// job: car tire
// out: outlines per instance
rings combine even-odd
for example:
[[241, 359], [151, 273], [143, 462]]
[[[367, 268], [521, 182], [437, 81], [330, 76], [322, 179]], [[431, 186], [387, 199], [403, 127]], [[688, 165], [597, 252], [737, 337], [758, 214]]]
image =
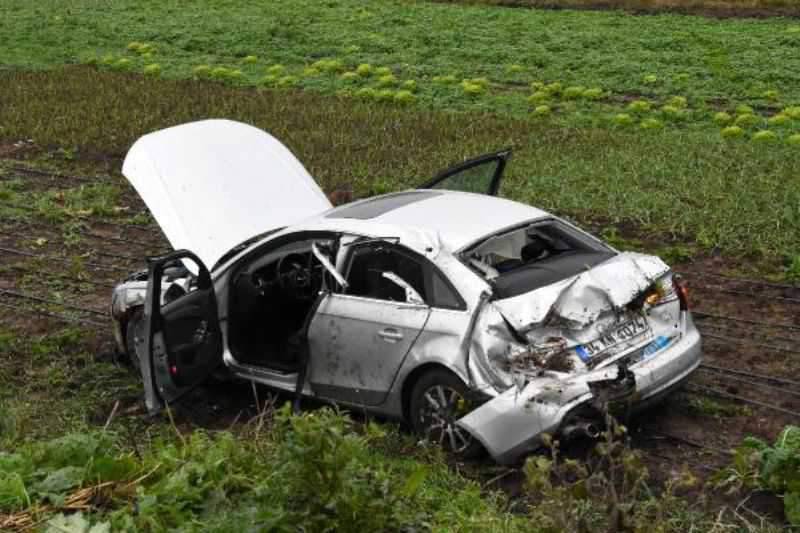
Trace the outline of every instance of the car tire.
[[468, 401], [469, 393], [467, 386], [453, 373], [443, 369], [433, 369], [423, 374], [414, 384], [411, 391], [409, 406], [409, 420], [413, 430], [423, 438], [440, 444], [448, 451], [462, 459], [472, 459], [481, 455], [484, 449], [480, 442], [464, 429], [457, 426], [454, 421], [471, 411]]
[[137, 340], [141, 344], [144, 327], [144, 314], [143, 309], [141, 306], [134, 309], [130, 315], [126, 323], [125, 340], [125, 346], [129, 360], [133, 367], [138, 371], [140, 370], [140, 363], [136, 348]]

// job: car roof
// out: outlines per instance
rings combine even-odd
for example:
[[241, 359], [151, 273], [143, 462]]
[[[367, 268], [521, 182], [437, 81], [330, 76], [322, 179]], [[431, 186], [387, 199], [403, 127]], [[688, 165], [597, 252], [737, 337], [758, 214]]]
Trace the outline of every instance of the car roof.
[[[378, 196], [337, 207], [300, 224], [308, 229], [317, 228], [372, 235], [397, 236], [409, 246], [416, 248], [423, 242], [436, 242], [453, 251], [459, 250], [485, 237], [504, 229], [530, 221], [551, 216], [547, 211], [517, 202], [488, 195], [441, 190], [413, 190]], [[407, 233], [408, 239], [402, 239]]]

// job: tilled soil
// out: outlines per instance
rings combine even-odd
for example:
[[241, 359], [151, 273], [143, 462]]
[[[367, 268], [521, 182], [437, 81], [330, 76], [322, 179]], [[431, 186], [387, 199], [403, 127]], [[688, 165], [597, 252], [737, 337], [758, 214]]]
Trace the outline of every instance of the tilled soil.
[[[800, 287], [754, 279], [747, 280], [726, 275], [733, 263], [720, 256], [708, 256], [675, 267], [689, 283], [691, 304], [696, 322], [704, 337], [705, 364], [692, 376], [686, 387], [645, 413], [628, 421], [632, 445], [643, 452], [654, 478], [662, 481], [685, 464], [704, 481], [730, 462], [730, 451], [748, 434], [772, 441], [786, 424], [800, 422]], [[121, 197], [120, 218], [106, 219], [88, 215], [80, 220], [79, 239], [65, 239], [65, 225], [47, 221], [24, 205], [13, 211], [23, 216], [19, 219], [4, 216], [0, 225], [0, 327], [32, 338], [59, 329], [67, 320], [95, 332], [87, 348], [99, 358], [109, 358], [113, 348], [108, 310], [111, 288], [128, 274], [145, 266], [145, 257], [165, 251], [169, 248], [157, 226], [125, 224], [125, 218], [146, 211], [142, 202], [121, 178], [104, 178], [119, 184], [126, 191]], [[245, 419], [253, 413], [253, 392], [248, 385], [229, 384], [192, 395], [189, 422], [219, 427]], [[5, 169], [0, 180], [22, 180], [30, 190], [79, 188], [85, 181], [77, 177]], [[502, 488], [513, 495], [521, 490], [522, 475], [518, 467], [507, 469], [484, 463], [468, 468], [490, 488]], [[771, 496], [758, 495], [746, 502], [749, 509], [781, 518], [780, 502]], [[119, 416], [143, 416], [144, 411], [138, 398], [124, 397]], [[0, 358], [0, 373], [11, 377], [12, 385], [23, 360]], [[91, 417], [102, 425], [107, 412]], [[582, 444], [576, 443], [570, 453], [580, 454]], [[12, 207], [0, 196], [0, 209]], [[731, 498], [721, 495], [716, 498], [723, 504]]]

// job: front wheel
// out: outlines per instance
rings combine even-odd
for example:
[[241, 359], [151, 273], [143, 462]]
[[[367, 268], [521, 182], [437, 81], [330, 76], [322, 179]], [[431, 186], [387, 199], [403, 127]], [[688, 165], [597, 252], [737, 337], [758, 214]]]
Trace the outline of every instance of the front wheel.
[[474, 458], [482, 453], [484, 447], [468, 431], [456, 425], [456, 421], [472, 410], [468, 400], [468, 388], [457, 376], [443, 369], [435, 369], [424, 374], [414, 385], [411, 393], [409, 411], [411, 425], [415, 432], [427, 440], [435, 442], [456, 455], [464, 459]]
[[140, 349], [144, 341], [144, 313], [142, 307], [137, 307], [131, 314], [126, 324], [125, 341], [128, 358], [135, 369], [140, 371], [140, 362], [137, 347]]

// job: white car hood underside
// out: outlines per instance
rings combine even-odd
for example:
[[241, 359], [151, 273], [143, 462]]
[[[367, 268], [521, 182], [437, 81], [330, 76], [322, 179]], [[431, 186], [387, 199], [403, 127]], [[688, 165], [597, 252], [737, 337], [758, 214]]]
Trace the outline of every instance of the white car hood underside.
[[228, 120], [206, 120], [172, 127], [143, 136], [131, 147], [124, 161], [122, 172], [143, 199], [174, 249], [190, 249], [210, 268], [231, 247], [261, 232], [292, 224], [331, 208], [331, 204], [316, 182], [292, 153], [274, 137], [255, 127]]

